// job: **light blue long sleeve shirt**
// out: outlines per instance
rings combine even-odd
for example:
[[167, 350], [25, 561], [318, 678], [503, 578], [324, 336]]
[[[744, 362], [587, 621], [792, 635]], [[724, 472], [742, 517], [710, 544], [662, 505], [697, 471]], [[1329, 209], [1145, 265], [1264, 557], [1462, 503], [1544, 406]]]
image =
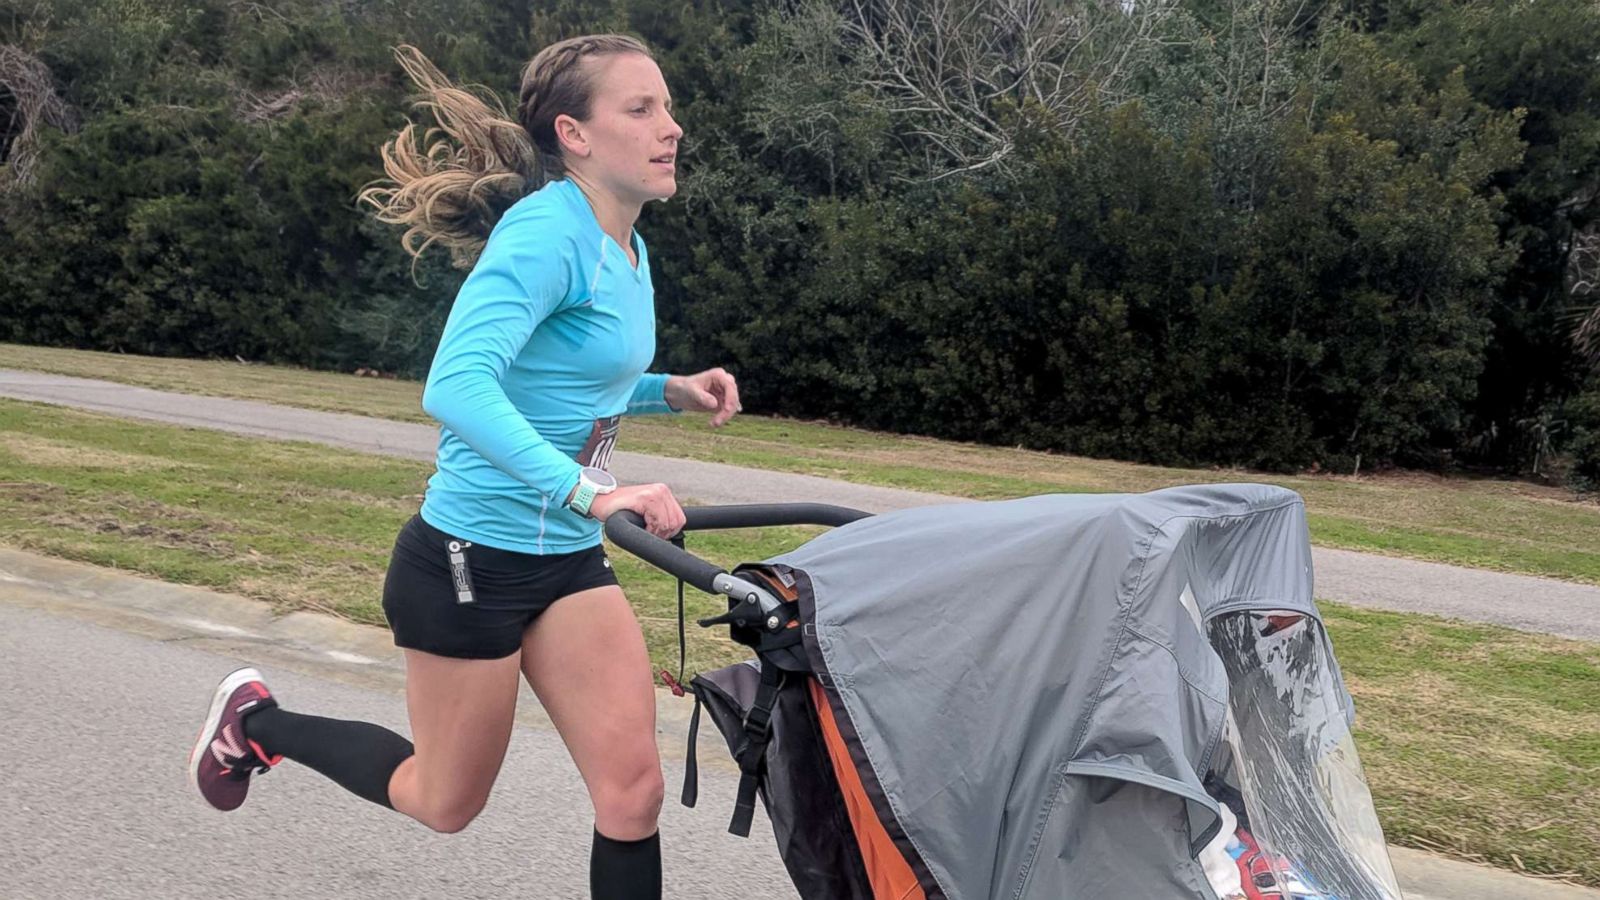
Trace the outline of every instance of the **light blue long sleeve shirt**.
[[645, 245], [635, 232], [636, 267], [622, 248], [602, 230], [581, 190], [572, 182], [557, 179], [514, 205], [500, 220], [454, 302], [426, 382], [422, 407], [442, 424], [435, 473], [430, 480], [420, 514], [434, 527], [472, 542], [525, 553], [550, 554], [578, 551], [601, 543], [600, 523], [573, 513], [564, 504], [584, 464], [607, 466], [621, 415], [671, 412], [663, 397], [667, 375], [646, 373], [656, 350], [653, 290]]

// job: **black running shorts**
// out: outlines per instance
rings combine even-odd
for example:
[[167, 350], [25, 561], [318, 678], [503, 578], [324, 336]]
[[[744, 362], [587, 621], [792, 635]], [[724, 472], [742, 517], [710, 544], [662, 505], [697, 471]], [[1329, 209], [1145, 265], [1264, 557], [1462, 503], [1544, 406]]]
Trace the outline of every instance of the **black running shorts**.
[[518, 651], [528, 626], [556, 600], [581, 591], [618, 584], [602, 545], [571, 553], [543, 555], [525, 554], [462, 541], [432, 526], [417, 515], [402, 528], [395, 545], [384, 586], [382, 605], [397, 646], [449, 657], [476, 659], [499, 659]]

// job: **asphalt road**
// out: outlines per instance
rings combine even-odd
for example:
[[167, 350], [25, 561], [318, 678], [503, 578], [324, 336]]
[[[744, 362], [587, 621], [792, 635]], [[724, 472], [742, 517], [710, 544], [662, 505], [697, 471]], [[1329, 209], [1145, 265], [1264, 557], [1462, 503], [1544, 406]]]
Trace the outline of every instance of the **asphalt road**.
[[[0, 854], [0, 896], [13, 900], [68, 898], [387, 898], [586, 898], [592, 822], [587, 795], [558, 735], [550, 728], [519, 726], [487, 811], [461, 834], [443, 835], [349, 794], [309, 769], [288, 763], [254, 780], [246, 805], [226, 815], [207, 807], [188, 785], [186, 758], [217, 679], [241, 664], [259, 663], [285, 707], [334, 717], [368, 719], [407, 733], [403, 695], [395, 690], [361, 687], [263, 662], [261, 645], [244, 645], [248, 656], [196, 649], [183, 634], [157, 639], [0, 602]], [[734, 899], [795, 897], [763, 819], [746, 841], [725, 833], [737, 779], [725, 769], [702, 770], [701, 808], [687, 811], [675, 802], [678, 765], [668, 765], [669, 799], [662, 825], [667, 896]]]

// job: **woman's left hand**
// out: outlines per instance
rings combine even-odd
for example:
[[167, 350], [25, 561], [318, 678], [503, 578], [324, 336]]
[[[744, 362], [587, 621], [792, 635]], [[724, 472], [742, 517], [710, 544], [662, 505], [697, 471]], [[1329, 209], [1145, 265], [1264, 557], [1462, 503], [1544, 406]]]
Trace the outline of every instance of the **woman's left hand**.
[[710, 423], [711, 427], [720, 427], [742, 410], [739, 400], [738, 388], [734, 376], [719, 367], [689, 376], [670, 376], [665, 386], [664, 393], [667, 403], [675, 409], [714, 412]]

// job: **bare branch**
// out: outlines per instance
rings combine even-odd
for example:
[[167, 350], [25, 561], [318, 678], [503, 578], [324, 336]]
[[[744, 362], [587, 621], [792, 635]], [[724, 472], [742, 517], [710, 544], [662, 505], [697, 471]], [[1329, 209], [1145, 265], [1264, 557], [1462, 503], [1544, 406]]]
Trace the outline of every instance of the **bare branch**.
[[9, 153], [0, 172], [0, 192], [26, 187], [34, 178], [38, 152], [39, 126], [50, 126], [66, 131], [76, 131], [79, 126], [78, 114], [56, 93], [53, 78], [47, 66], [36, 56], [14, 45], [4, 44], [0, 46], [0, 86], [14, 98], [16, 107], [6, 133], [11, 138]]
[[305, 99], [314, 99], [329, 105], [337, 104], [353, 94], [374, 87], [382, 81], [380, 76], [329, 66], [318, 66], [304, 73], [294, 73], [289, 80], [289, 86], [273, 94], [263, 95], [241, 89], [235, 91], [234, 107], [240, 119], [248, 124], [259, 124], [276, 120], [288, 115]]
[[1568, 261], [1569, 297], [1580, 305], [1579, 318], [1573, 330], [1574, 344], [1592, 366], [1600, 368], [1600, 225], [1575, 236]]
[[1015, 143], [1002, 121], [1002, 105], [1033, 107], [1069, 138], [1094, 105], [1127, 95], [1137, 59], [1158, 47], [1159, 26], [1175, 9], [1174, 0], [847, 0], [840, 22], [846, 46], [866, 67], [863, 84], [890, 114], [908, 124], [908, 133], [927, 141], [933, 152], [930, 178], [942, 178], [1006, 165]]

